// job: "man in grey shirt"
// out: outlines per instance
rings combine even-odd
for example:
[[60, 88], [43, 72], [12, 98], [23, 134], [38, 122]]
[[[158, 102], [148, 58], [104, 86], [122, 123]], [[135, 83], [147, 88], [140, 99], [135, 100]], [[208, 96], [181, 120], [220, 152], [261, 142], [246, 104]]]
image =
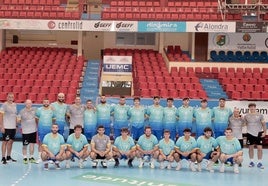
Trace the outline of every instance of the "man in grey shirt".
[[[80, 125], [84, 128], [84, 112], [86, 108], [85, 106], [81, 104], [81, 99], [80, 97], [76, 97], [75, 99], [75, 103], [69, 106], [68, 110], [67, 111], [67, 115], [69, 118], [70, 124], [69, 135], [73, 133], [74, 133], [74, 126], [79, 125]], [[82, 129], [82, 133], [84, 133], [84, 130], [83, 131]]]
[[22, 132], [22, 142], [23, 146], [22, 150], [23, 156], [23, 163], [26, 164], [28, 163], [27, 154], [27, 147], [29, 144], [29, 151], [30, 155], [29, 162], [32, 163], [36, 163], [36, 162], [33, 156], [34, 154], [34, 146], [36, 142], [37, 132], [37, 125], [35, 117], [36, 112], [36, 108], [32, 107], [32, 101], [28, 99], [25, 102], [25, 108], [22, 109], [19, 113], [18, 117], [18, 121], [21, 122]]
[[17, 117], [17, 107], [15, 102], [14, 104], [14, 94], [12, 93], [8, 93], [7, 97], [7, 101], [4, 103], [3, 104], [0, 109], [0, 127], [2, 134], [3, 138], [2, 147], [2, 163], [5, 164], [8, 162], [15, 162], [17, 161], [12, 158], [11, 159], [11, 154], [13, 143], [15, 137], [17, 125], [16, 123]]
[[247, 142], [249, 146], [249, 154], [250, 162], [249, 167], [254, 167], [255, 165], [253, 161], [254, 155], [254, 145], [257, 145], [257, 154], [258, 160], [257, 167], [261, 169], [264, 169], [264, 167], [262, 163], [263, 150], [262, 149], [262, 141], [266, 134], [267, 127], [264, 119], [264, 116], [258, 112], [257, 112], [255, 103], [251, 103], [248, 105], [249, 111], [249, 113], [245, 115], [244, 119], [245, 119], [246, 124], [247, 128]]
[[103, 168], [107, 168], [106, 160], [107, 160], [111, 159], [112, 155], [111, 148], [111, 142], [109, 136], [108, 136], [104, 134], [105, 130], [104, 126], [102, 125], [101, 125], [97, 127], [97, 134], [93, 136], [92, 140], [91, 141], [91, 151], [90, 156], [92, 160], [92, 168], [96, 168], [98, 163], [97, 159], [98, 160], [101, 160], [101, 164]]

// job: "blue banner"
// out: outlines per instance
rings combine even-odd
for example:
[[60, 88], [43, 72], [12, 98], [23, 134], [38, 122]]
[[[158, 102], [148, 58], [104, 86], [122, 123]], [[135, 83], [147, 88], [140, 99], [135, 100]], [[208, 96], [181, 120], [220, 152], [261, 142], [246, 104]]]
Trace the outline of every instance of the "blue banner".
[[186, 22], [165, 22], [147, 21], [141, 21], [139, 22], [138, 23], [138, 32], [186, 32]]
[[127, 72], [131, 73], [132, 71], [132, 64], [117, 64], [111, 63], [113, 64], [109, 64], [105, 63], [107, 64], [103, 64], [103, 72]]

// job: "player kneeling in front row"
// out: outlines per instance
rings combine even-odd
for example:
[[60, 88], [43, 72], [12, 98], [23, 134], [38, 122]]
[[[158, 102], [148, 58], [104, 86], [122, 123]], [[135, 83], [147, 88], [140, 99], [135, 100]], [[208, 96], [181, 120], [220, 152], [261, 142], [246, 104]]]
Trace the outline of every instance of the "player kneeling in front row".
[[129, 136], [129, 132], [128, 128], [122, 128], [121, 131], [121, 136], [117, 137], [115, 140], [113, 148], [113, 156], [115, 160], [115, 164], [114, 166], [115, 168], [119, 166], [119, 159], [122, 159], [127, 160], [128, 158], [128, 165], [129, 167], [133, 167], [132, 162], [135, 156], [135, 152], [136, 148], [133, 138]]
[[[174, 150], [175, 144], [173, 140], [171, 139], [170, 138], [170, 132], [169, 130], [165, 130], [164, 133], [164, 138], [161, 140], [160, 141], [158, 147], [159, 145], [159, 155], [158, 159], [160, 163], [160, 169], [165, 169], [163, 168], [171, 169], [171, 165], [174, 160], [174, 156], [173, 155], [175, 151]], [[168, 165], [166, 167], [164, 163], [166, 160], [168, 163]]]
[[137, 157], [139, 158], [140, 162], [139, 168], [142, 168], [144, 164], [144, 162], [149, 162], [150, 166], [153, 170], [154, 166], [154, 160], [158, 158], [159, 153], [158, 148], [158, 141], [156, 137], [152, 133], [151, 127], [150, 126], [146, 126], [144, 130], [145, 132], [146, 133], [139, 137], [136, 147], [137, 147]]
[[48, 163], [50, 161], [54, 162], [56, 169], [60, 169], [60, 167], [59, 162], [64, 160], [66, 156], [64, 151], [65, 149], [65, 144], [63, 136], [58, 133], [58, 125], [56, 124], [52, 124], [52, 129], [51, 133], [46, 134], [43, 141], [42, 146], [42, 151], [41, 156], [42, 160], [44, 163], [44, 170], [49, 170]]
[[233, 130], [229, 127], [225, 129], [225, 136], [221, 136], [216, 139], [219, 145], [221, 153], [220, 156], [220, 161], [221, 163], [220, 168], [220, 172], [224, 172], [225, 170], [225, 163], [227, 162], [231, 162], [233, 165], [234, 169], [234, 173], [239, 173], [238, 165], [242, 163], [243, 159], [243, 152], [239, 141], [237, 138], [233, 137], [232, 131]]
[[207, 169], [208, 171], [213, 172], [214, 172], [213, 167], [214, 163], [218, 160], [220, 154], [218, 146], [216, 139], [212, 137], [212, 135], [213, 133], [211, 128], [210, 127], [206, 127], [204, 130], [204, 135], [200, 136], [197, 140], [197, 146], [198, 148], [197, 153], [198, 171], [202, 172], [201, 171], [201, 163], [203, 159], [204, 159], [208, 160]]
[[111, 144], [110, 137], [104, 134], [105, 130], [104, 126], [103, 125], [99, 125], [97, 128], [97, 134], [93, 136], [92, 140], [91, 141], [91, 149], [90, 156], [92, 160], [92, 168], [97, 168], [98, 160], [101, 160], [101, 164], [103, 168], [107, 168], [107, 165], [106, 160], [107, 160], [111, 159], [112, 155], [111, 148]]
[[74, 128], [74, 133], [68, 136], [67, 140], [66, 159], [66, 168], [70, 168], [70, 159], [73, 158], [73, 159], [76, 158], [79, 160], [78, 163], [80, 168], [84, 168], [83, 161], [89, 156], [89, 152], [88, 147], [89, 145], [85, 135], [82, 134], [82, 126], [80, 125], [76, 125]]
[[184, 136], [182, 136], [176, 141], [175, 148], [175, 152], [174, 157], [176, 162], [178, 162], [178, 164], [176, 168], [176, 170], [180, 170], [181, 168], [181, 163], [180, 161], [184, 159], [189, 161], [189, 168], [194, 172], [196, 171], [195, 164], [196, 159], [197, 155], [197, 149], [198, 151], [196, 140], [191, 135], [191, 129], [187, 128], [182, 132], [184, 132]]

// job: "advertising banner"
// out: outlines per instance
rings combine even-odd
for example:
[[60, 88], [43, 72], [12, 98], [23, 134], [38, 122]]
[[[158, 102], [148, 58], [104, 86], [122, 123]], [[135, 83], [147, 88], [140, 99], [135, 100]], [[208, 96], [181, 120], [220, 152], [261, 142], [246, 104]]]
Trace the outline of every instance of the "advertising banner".
[[186, 22], [166, 22], [148, 21], [139, 21], [138, 24], [138, 32], [186, 32]]
[[132, 75], [132, 56], [104, 56], [103, 61], [103, 72], [104, 74], [123, 75]]
[[236, 23], [234, 22], [186, 22], [186, 32], [203, 32], [207, 33], [208, 32], [217, 32], [215, 33], [221, 32], [228, 33], [237, 31], [236, 30]]

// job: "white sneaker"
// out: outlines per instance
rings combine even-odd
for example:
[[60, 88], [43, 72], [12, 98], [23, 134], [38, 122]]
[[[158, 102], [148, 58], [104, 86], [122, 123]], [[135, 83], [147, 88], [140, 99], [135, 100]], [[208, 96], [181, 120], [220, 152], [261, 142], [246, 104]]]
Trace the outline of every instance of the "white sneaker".
[[152, 169], [156, 168], [155, 167], [153, 162], [150, 162], [150, 168]]
[[167, 169], [171, 170], [170, 169], [172, 168], [170, 162], [167, 167]]
[[165, 169], [165, 167], [164, 162], [161, 162], [160, 165], [160, 169]]
[[214, 172], [213, 167], [214, 162], [210, 161], [209, 161], [207, 165], [207, 168], [206, 169], [212, 173]]
[[84, 160], [83, 159], [79, 159], [78, 164], [79, 164], [79, 168], [82, 168], [80, 169], [84, 168], [83, 162]]
[[181, 163], [178, 163], [176, 169], [178, 172], [181, 168]]
[[197, 165], [197, 169], [200, 173], [202, 170], [202, 168], [201, 163], [198, 163]]
[[225, 167], [224, 163], [221, 163], [219, 171], [222, 173], [226, 172], [225, 171]]
[[65, 164], [66, 169], [70, 169], [70, 160], [66, 160], [66, 166]]
[[234, 173], [239, 174], [238, 164], [235, 163], [234, 166]]
[[42, 159], [40, 158], [38, 158], [36, 162], [36, 164], [38, 164], [42, 162]]
[[143, 167], [144, 163], [145, 162], [141, 161], [138, 167], [141, 168]]
[[195, 164], [192, 162], [190, 162], [189, 167], [190, 168], [192, 172], [196, 172]]

